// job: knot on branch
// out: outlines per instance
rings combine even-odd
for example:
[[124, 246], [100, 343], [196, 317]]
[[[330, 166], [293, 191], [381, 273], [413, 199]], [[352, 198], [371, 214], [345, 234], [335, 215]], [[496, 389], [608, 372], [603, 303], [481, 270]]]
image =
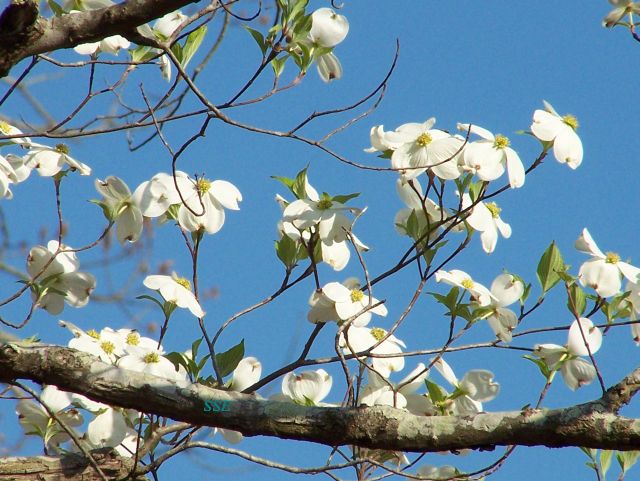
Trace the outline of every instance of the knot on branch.
[[42, 34], [42, 30], [38, 24], [39, 9], [38, 2], [34, 0], [12, 0], [0, 15], [0, 77], [7, 75], [10, 69], [21, 57], [21, 52], [28, 43], [33, 41]]

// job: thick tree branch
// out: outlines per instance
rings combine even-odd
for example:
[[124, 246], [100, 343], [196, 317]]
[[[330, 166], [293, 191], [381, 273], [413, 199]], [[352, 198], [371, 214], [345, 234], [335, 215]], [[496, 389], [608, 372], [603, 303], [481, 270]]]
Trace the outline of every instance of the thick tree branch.
[[[0, 459], [0, 479], [15, 481], [26, 481], [30, 480], [47, 481], [56, 481], [60, 480], [71, 481], [96, 481], [100, 478], [94, 469], [82, 455], [71, 454], [60, 458], [44, 456], [24, 457], [9, 457]], [[131, 458], [118, 457], [114, 451], [108, 450], [93, 451], [92, 455], [102, 470], [109, 479], [122, 479], [130, 473], [132, 468]], [[131, 481], [143, 481], [149, 479], [145, 477], [134, 477]]]
[[[251, 395], [224, 391], [186, 382], [175, 383], [161, 378], [121, 369], [101, 362], [89, 354], [58, 346], [13, 343], [0, 346], [0, 382], [28, 379], [57, 386], [62, 389], [81, 394], [97, 401], [159, 415], [194, 424], [238, 430], [247, 436], [262, 435], [315, 442], [331, 446], [349, 444], [372, 448], [416, 452], [473, 449], [491, 449], [498, 445], [516, 445], [557, 447], [580, 446], [605, 449], [640, 450], [640, 420], [618, 417], [612, 410], [618, 404], [605, 396], [617, 397], [610, 391], [602, 398], [592, 402], [561, 409], [542, 409], [480, 414], [470, 417], [442, 416], [415, 416], [405, 411], [384, 406], [355, 408], [308, 407], [295, 404], [263, 400]], [[204, 400], [229, 400], [229, 412], [211, 413], [204, 411]], [[629, 392], [638, 390], [637, 372], [626, 378], [630, 383]], [[626, 389], [619, 384], [613, 388], [619, 392]]]
[[0, 16], [0, 77], [7, 76], [11, 68], [21, 60], [30, 56], [73, 47], [83, 43], [94, 42], [113, 35], [121, 35], [125, 37], [137, 36], [136, 27], [192, 3], [197, 3], [198, 0], [128, 0], [120, 4], [98, 10], [89, 11], [55, 17], [50, 19], [38, 18], [38, 2], [34, 0], [13, 0]]

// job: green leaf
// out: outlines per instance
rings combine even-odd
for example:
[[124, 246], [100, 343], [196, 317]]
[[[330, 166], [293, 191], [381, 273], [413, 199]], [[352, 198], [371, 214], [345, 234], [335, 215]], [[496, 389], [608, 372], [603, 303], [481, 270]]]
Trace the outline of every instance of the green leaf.
[[223, 353], [216, 354], [215, 361], [219, 373], [221, 377], [224, 377], [231, 373], [237, 366], [244, 356], [244, 339], [239, 343]]
[[171, 46], [171, 50], [180, 64], [183, 65], [183, 50], [181, 45], [177, 43], [175, 43]]
[[194, 361], [197, 357], [198, 350], [201, 344], [205, 337], [201, 337], [192, 343], [191, 350], [191, 357]]
[[178, 371], [179, 366], [183, 366], [188, 372], [191, 372], [189, 368], [188, 361], [185, 357], [183, 353], [177, 352], [171, 352], [164, 355], [165, 358], [172, 362]]
[[444, 240], [433, 246], [434, 247], [423, 252], [423, 256], [426, 262], [427, 266], [431, 266], [433, 259], [437, 253], [439, 249], [448, 243], [448, 240]]
[[271, 176], [271, 178], [276, 180], [280, 182], [288, 188], [293, 192], [292, 188], [295, 181], [292, 179], [287, 177], [277, 176]]
[[153, 297], [145, 294], [145, 295], [136, 296], [136, 299], [146, 299], [151, 301], [155, 303], [163, 310], [164, 310], [164, 303]]
[[56, 17], [60, 17], [66, 13], [64, 9], [56, 2], [53, 0], [47, 0], [47, 3]]
[[307, 174], [308, 166], [303, 169], [297, 174], [293, 185], [291, 188], [292, 192], [296, 197], [298, 199], [303, 199], [307, 198], [306, 188], [307, 182]]
[[111, 207], [107, 204], [99, 200], [93, 199], [92, 199], [88, 201], [99, 206], [102, 210], [104, 216], [108, 222], [113, 222], [115, 219], [114, 213]]
[[581, 288], [578, 284], [574, 283], [569, 288], [569, 293], [567, 301], [567, 306], [570, 312], [573, 314], [573, 310], [572, 305], [574, 306], [576, 311], [579, 315], [583, 314], [586, 308], [586, 294]]
[[129, 51], [130, 53], [132, 62], [146, 62], [158, 54], [153, 51], [152, 47], [144, 46], [139, 46]]
[[312, 15], [305, 15], [297, 19], [294, 28], [294, 41], [305, 40], [307, 39], [312, 25]]
[[459, 293], [459, 287], [452, 287], [448, 294], [444, 296], [440, 294], [430, 292], [429, 294], [433, 296], [436, 300], [436, 301], [440, 303], [449, 309], [449, 311], [453, 311], [457, 305], [457, 301]]
[[268, 48], [267, 41], [266, 43], [264, 36], [260, 32], [249, 27], [244, 25], [245, 30], [247, 30], [256, 42], [260, 49], [263, 56], [264, 57]]
[[610, 450], [602, 450], [600, 453], [600, 463], [603, 479], [606, 477], [606, 474], [610, 467], [614, 451]]
[[560, 281], [560, 277], [558, 272], [563, 272], [565, 269], [565, 265], [559, 250], [556, 245], [555, 241], [553, 241], [543, 254], [539, 262], [537, 269], [537, 276], [544, 294]]
[[187, 38], [182, 51], [182, 55], [181, 64], [184, 69], [197, 51], [205, 37], [207, 30], [207, 25], [202, 25], [202, 26], [190, 33]]
[[482, 190], [484, 186], [484, 184], [481, 180], [476, 182], [471, 182], [469, 185], [469, 194], [472, 202], [475, 202], [479, 197]]
[[443, 402], [446, 398], [446, 394], [444, 393], [442, 388], [437, 384], [427, 379], [426, 378], [425, 382], [431, 401], [435, 404]]
[[541, 359], [528, 355], [524, 355], [523, 358], [528, 360], [535, 364], [539, 369], [544, 378], [548, 380], [552, 372], [547, 365], [546, 362]]
[[275, 246], [276, 252], [278, 257], [288, 270], [289, 269], [293, 268], [296, 264], [298, 260], [298, 243], [286, 235], [284, 235], [280, 240], [275, 242]]
[[624, 473], [629, 470], [632, 466], [636, 464], [640, 456], [640, 451], [626, 451], [622, 452], [617, 452], [616, 456], [623, 472]]
[[178, 216], [178, 214], [181, 204], [172, 204], [168, 209], [165, 214], [168, 220], [177, 220]]
[[342, 195], [338, 195], [334, 196], [331, 200], [339, 203], [344, 204], [350, 200], [359, 196], [361, 194], [359, 193], [351, 193], [353, 194]]

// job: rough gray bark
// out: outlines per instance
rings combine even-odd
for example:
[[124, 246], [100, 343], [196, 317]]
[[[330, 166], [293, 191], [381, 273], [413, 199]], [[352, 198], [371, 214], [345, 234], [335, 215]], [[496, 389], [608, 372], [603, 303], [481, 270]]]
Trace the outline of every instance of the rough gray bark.
[[198, 0], [130, 0], [107, 8], [56, 17], [47, 20], [38, 16], [38, 0], [13, 0], [0, 16], [0, 77], [6, 76], [14, 65], [23, 59], [35, 55], [73, 47], [83, 43], [95, 42], [109, 36], [118, 35], [131, 39], [139, 37], [136, 31], [136, 27], [155, 19], [191, 3], [197, 3]]
[[[72, 454], [60, 458], [44, 456], [0, 458], [0, 480], [5, 481], [56, 481], [60, 480], [71, 481], [97, 481], [102, 479], [95, 470], [83, 456]], [[104, 474], [109, 479], [118, 479], [123, 478], [131, 472], [132, 464], [130, 459], [118, 457], [113, 451], [93, 451], [92, 455]], [[145, 481], [145, 477], [131, 478], [131, 481]]]
[[[308, 407], [295, 404], [263, 400], [251, 395], [229, 392], [187, 382], [177, 383], [153, 376], [121, 369], [101, 362], [89, 354], [58, 346], [11, 343], [0, 347], [0, 383], [23, 379], [55, 385], [62, 389], [81, 394], [97, 401], [150, 413], [193, 424], [238, 430], [246, 436], [262, 435], [314, 442], [331, 446], [353, 444], [364, 447], [411, 452], [439, 451], [469, 449], [491, 449], [498, 445], [513, 445], [559, 447], [574, 446], [622, 450], [640, 450], [640, 420], [618, 416], [617, 411], [626, 404], [640, 387], [640, 367], [611, 389], [601, 398], [591, 402], [561, 409], [530, 409], [508, 412], [484, 413], [469, 417], [443, 416], [415, 416], [405, 411], [384, 406], [355, 408]], [[204, 411], [204, 400], [229, 400], [230, 411], [212, 414]]]

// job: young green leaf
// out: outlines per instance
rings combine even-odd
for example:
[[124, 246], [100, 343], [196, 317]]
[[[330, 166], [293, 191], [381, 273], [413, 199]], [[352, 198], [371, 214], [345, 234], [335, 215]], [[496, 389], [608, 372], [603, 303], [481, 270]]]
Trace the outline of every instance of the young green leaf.
[[545, 251], [540, 260], [537, 269], [537, 276], [541, 286], [543, 293], [547, 292], [556, 284], [560, 281], [560, 275], [557, 273], [565, 270], [565, 265], [559, 250], [554, 240]]
[[190, 33], [187, 38], [182, 51], [182, 58], [180, 62], [183, 68], [186, 68], [187, 65], [200, 46], [205, 37], [207, 30], [207, 25], [202, 25], [202, 26]]
[[268, 48], [267, 41], [266, 43], [264, 36], [260, 32], [249, 27], [244, 25], [245, 30], [247, 30], [256, 42], [260, 49], [263, 56], [264, 57]]
[[237, 366], [244, 356], [244, 339], [239, 343], [223, 353], [216, 354], [215, 360], [218, 371], [221, 377], [224, 377], [230, 374]]

